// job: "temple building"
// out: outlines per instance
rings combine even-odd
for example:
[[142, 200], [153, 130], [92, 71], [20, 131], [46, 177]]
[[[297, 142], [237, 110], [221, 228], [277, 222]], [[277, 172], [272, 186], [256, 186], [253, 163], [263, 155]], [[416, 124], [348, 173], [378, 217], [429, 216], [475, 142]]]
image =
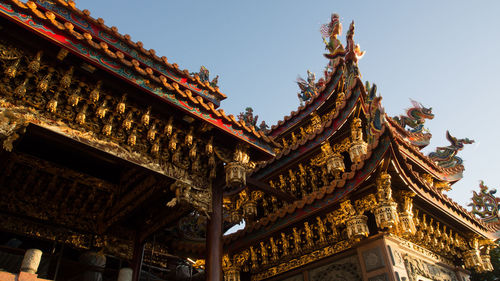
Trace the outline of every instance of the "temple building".
[[[327, 50], [324, 55], [327, 66], [319, 79], [309, 70], [306, 79], [298, 78], [300, 107], [270, 128], [264, 123], [259, 125], [251, 107], [236, 117], [225, 113], [219, 104], [226, 98], [204, 66], [196, 74], [183, 69], [117, 31], [66, 0], [0, 0], [0, 189], [0, 280], [83, 280], [87, 281], [190, 280], [230, 281], [251, 280], [315, 281], [324, 280], [401, 281], [466, 281], [472, 271], [481, 272], [493, 270], [489, 252], [500, 236], [499, 199], [483, 183], [473, 199], [473, 212], [468, 211], [445, 195], [462, 176], [464, 165], [457, 153], [473, 140], [445, 132], [450, 144], [426, 155], [421, 150], [430, 143], [431, 135], [424, 127], [426, 119], [434, 118], [432, 110], [417, 102], [402, 116], [386, 116], [376, 85], [362, 82], [357, 63], [364, 53], [354, 42], [354, 21], [348, 28], [345, 46], [339, 39], [343, 27], [336, 13], [320, 30]], [[222, 232], [243, 221], [246, 227], [225, 237]]]

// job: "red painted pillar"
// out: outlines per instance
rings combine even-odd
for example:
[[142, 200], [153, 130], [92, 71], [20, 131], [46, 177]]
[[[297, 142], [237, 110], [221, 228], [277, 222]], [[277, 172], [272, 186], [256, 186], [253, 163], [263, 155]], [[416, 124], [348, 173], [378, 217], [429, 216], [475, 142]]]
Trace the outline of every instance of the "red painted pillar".
[[206, 280], [211, 281], [223, 281], [222, 262], [222, 224], [223, 217], [222, 212], [223, 188], [219, 185], [214, 185], [212, 189], [212, 212], [211, 217], [208, 223], [207, 236], [207, 247], [206, 270]]
[[132, 281], [139, 281], [140, 276], [140, 272], [142, 268], [143, 257], [144, 253], [144, 249], [145, 243], [140, 241], [139, 241], [138, 237], [134, 245], [134, 250], [133, 255], [132, 266], [133, 273], [132, 277]]

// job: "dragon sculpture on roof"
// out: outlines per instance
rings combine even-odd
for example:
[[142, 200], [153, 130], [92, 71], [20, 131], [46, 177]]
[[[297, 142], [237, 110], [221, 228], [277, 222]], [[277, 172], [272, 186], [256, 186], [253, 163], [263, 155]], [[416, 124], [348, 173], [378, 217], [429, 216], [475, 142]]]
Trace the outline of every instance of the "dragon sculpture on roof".
[[486, 222], [494, 222], [500, 220], [500, 198], [496, 197], [495, 195], [497, 191], [496, 189], [489, 189], [481, 179], [480, 184], [480, 190], [479, 194], [473, 191], [472, 203], [468, 204], [468, 206], [472, 206], [472, 213], [478, 216]]
[[467, 138], [462, 139], [458, 139], [454, 137], [447, 131], [446, 133], [446, 137], [451, 144], [451, 145], [444, 147], [437, 147], [436, 152], [432, 152], [427, 156], [434, 161], [441, 167], [446, 168], [450, 168], [458, 166], [456, 165], [461, 165], [464, 161], [459, 157], [455, 155], [464, 148], [464, 144], [471, 144], [475, 141]]
[[413, 107], [406, 110], [406, 115], [401, 115], [392, 118], [404, 128], [409, 127], [409, 131], [413, 133], [422, 133], [427, 130], [424, 127], [425, 119], [433, 119], [434, 115], [432, 112], [432, 108], [428, 108], [424, 107], [421, 103], [411, 100]]

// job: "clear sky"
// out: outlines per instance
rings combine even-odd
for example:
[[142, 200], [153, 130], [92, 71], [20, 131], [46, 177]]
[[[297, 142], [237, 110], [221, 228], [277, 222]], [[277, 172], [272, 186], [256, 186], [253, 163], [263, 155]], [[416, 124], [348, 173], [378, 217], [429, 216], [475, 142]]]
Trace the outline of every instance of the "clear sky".
[[500, 188], [500, 135], [498, 125], [500, 93], [498, 85], [500, 70], [500, 1], [287, 1], [283, 0], [251, 1], [175, 1], [153, 0], [130, 1], [118, 0], [77, 0], [77, 8], [90, 10], [93, 17], [103, 17], [107, 26], [117, 26], [121, 34], [131, 34], [133, 41], [143, 41], [145, 49], [155, 49], [158, 55], [167, 57], [169, 62], [178, 64], [182, 68], [196, 73], [202, 64], [209, 69], [212, 77], [219, 75], [219, 87], [228, 97], [221, 106], [226, 112], [236, 115], [250, 105], [258, 115], [269, 124], [274, 124], [299, 106], [296, 94], [300, 90], [294, 82], [298, 74], [305, 78], [308, 68], [319, 78], [328, 61], [323, 57], [324, 47], [319, 30], [321, 24], [329, 22], [331, 12], [339, 13], [345, 29], [340, 39], [345, 43], [345, 33], [352, 19], [356, 24], [355, 40], [366, 53], [359, 63], [362, 79], [376, 83], [387, 113], [391, 116], [402, 114], [410, 105], [410, 97], [433, 109], [436, 118], [425, 123], [434, 136], [426, 153], [438, 146], [449, 145], [444, 135], [447, 129], [458, 138], [468, 137], [475, 140], [476, 144], [468, 145], [458, 155], [464, 159], [465, 170], [463, 179], [454, 185], [449, 195], [463, 206], [468, 205], [473, 189], [477, 191], [480, 178], [492, 188]]

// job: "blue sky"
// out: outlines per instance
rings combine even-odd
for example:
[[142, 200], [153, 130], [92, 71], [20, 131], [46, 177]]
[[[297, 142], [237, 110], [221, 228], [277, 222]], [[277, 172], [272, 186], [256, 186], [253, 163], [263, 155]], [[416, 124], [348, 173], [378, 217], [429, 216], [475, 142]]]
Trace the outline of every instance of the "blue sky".
[[355, 40], [367, 54], [358, 63], [364, 79], [377, 84], [383, 105], [390, 116], [402, 114], [410, 105], [410, 97], [433, 109], [436, 118], [425, 123], [434, 136], [426, 153], [438, 146], [448, 146], [445, 136], [447, 128], [455, 137], [470, 137], [477, 142], [464, 148], [459, 154], [465, 161], [464, 179], [455, 184], [449, 196], [464, 206], [469, 202], [473, 189], [477, 191], [480, 178], [492, 188], [500, 187], [500, 136], [497, 121], [500, 92], [497, 81], [500, 73], [500, 1], [494, 1], [247, 1], [168, 1], [156, 0], [128, 1], [108, 0], [104, 1], [86, 0], [77, 2], [77, 8], [90, 10], [93, 17], [103, 17], [107, 26], [117, 26], [121, 34], [131, 34], [133, 41], [143, 41], [145, 49], [155, 49], [158, 55], [167, 57], [169, 61], [195, 73], [202, 64], [209, 69], [212, 77], [219, 75], [219, 87], [228, 97], [221, 106], [226, 112], [236, 115], [246, 107], [251, 106], [261, 119], [272, 125], [299, 106], [296, 94], [299, 90], [294, 81], [298, 75], [305, 77], [308, 69], [316, 73], [319, 78], [328, 61], [323, 57], [324, 47], [319, 30], [321, 24], [328, 22], [331, 12], [339, 13], [344, 27], [341, 39], [345, 43], [345, 32], [352, 19], [356, 24]]

